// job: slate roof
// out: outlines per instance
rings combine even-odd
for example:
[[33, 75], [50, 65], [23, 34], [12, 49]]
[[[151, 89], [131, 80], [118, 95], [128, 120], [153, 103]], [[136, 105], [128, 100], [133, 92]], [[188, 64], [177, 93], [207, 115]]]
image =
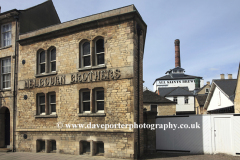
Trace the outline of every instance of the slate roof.
[[147, 90], [143, 92], [143, 103], [176, 103], [163, 97], [151, 91]]
[[214, 82], [223, 92], [227, 94], [229, 98], [233, 101], [234, 99], [235, 90], [237, 83], [237, 79], [221, 79], [219, 80], [214, 80]]
[[205, 102], [207, 98], [208, 94], [198, 94], [196, 97], [198, 102], [200, 106], [204, 106]]
[[170, 87], [166, 88], [158, 88], [158, 91], [160, 95], [165, 97], [170, 96], [193, 96], [193, 93], [189, 91], [188, 87]]

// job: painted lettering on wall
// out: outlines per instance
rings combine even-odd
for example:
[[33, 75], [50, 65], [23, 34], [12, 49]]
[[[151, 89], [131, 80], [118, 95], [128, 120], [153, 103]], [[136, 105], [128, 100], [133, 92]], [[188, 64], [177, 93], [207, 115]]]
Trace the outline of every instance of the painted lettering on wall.
[[96, 71], [92, 71], [85, 73], [81, 73], [71, 74], [71, 83], [75, 83], [88, 82], [101, 81], [106, 80], [110, 80], [119, 79], [121, 75], [121, 73], [119, 69], [115, 69], [117, 70], [108, 70]]

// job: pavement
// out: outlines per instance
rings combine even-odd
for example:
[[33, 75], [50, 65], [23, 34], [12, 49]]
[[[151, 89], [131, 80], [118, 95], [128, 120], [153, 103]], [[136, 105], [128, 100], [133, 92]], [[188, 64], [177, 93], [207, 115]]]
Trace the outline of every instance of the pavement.
[[[79, 155], [69, 155], [65, 154], [47, 153], [39, 153], [19, 152], [0, 152], [0, 160], [121, 160], [123, 159], [111, 158], [105, 158], [101, 156], [97, 156]], [[174, 160], [178, 159], [183, 160], [207, 160], [239, 160], [240, 156], [234, 156], [222, 154], [212, 155], [194, 155], [178, 154], [170, 153], [166, 154], [160, 153], [150, 155], [146, 155], [145, 158], [141, 158], [141, 160]]]

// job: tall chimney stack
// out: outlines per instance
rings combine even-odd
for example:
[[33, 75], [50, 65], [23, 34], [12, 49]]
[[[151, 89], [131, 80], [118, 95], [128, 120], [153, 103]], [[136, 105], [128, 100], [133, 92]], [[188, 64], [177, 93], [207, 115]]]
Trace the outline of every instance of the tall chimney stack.
[[177, 39], [175, 41], [175, 67], [181, 67], [180, 54], [180, 41], [181, 40]]

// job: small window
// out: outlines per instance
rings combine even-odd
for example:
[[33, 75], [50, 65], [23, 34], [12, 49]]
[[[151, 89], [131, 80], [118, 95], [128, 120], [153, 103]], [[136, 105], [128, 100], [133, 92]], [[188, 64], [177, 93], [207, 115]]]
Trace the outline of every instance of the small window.
[[104, 153], [104, 143], [102, 142], [97, 142], [96, 145], [96, 154], [99, 155], [103, 155]]
[[96, 41], [96, 57], [97, 65], [104, 64], [104, 40], [102, 39], [100, 39]]
[[173, 97], [173, 101], [177, 103], [178, 103], [177, 98], [178, 97]]
[[207, 87], [205, 90], [206, 95], [207, 94], [209, 93], [209, 89]]
[[37, 152], [45, 152], [45, 141], [43, 140], [37, 140]]
[[1, 62], [1, 71], [2, 89], [7, 89], [11, 88], [11, 58], [4, 58], [6, 59], [2, 59]]
[[151, 111], [157, 112], [157, 105], [153, 105], [152, 103], [151, 107]]
[[104, 112], [104, 90], [96, 90], [96, 96], [95, 94], [96, 100], [95, 99], [96, 105], [95, 103], [96, 106], [96, 111], [99, 112]]
[[79, 154], [85, 154], [89, 155], [91, 151], [90, 150], [90, 142], [85, 141], [81, 141], [81, 153]]
[[4, 24], [6, 25], [2, 25], [1, 30], [2, 43], [1, 44], [2, 47], [10, 46], [11, 44], [11, 27], [12, 29], [11, 24]]
[[82, 67], [92, 66], [91, 65], [91, 60], [90, 47], [90, 43], [88, 42], [86, 42], [82, 44], [82, 65], [83, 63]]
[[82, 92], [82, 111], [86, 113], [90, 113], [90, 91], [86, 91]]
[[56, 114], [56, 94], [54, 93], [50, 93], [49, 96], [49, 108], [50, 114]]
[[188, 104], [188, 96], [185, 96], [185, 104]]

